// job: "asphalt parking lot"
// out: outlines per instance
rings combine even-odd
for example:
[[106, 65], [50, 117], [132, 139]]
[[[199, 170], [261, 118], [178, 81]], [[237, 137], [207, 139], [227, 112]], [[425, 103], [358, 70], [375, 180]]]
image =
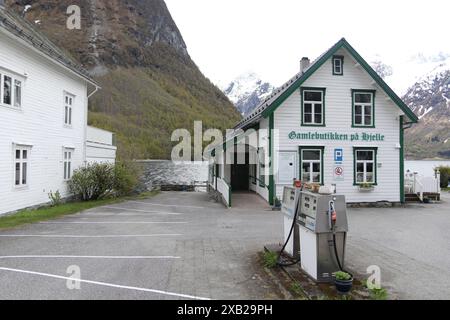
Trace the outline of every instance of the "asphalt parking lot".
[[[261, 275], [259, 267], [255, 266], [255, 256], [266, 243], [277, 241], [281, 230], [280, 215], [271, 211], [229, 210], [209, 199], [208, 195], [200, 193], [163, 193], [151, 199], [128, 202], [94, 209], [52, 221], [30, 225], [13, 230], [0, 232], [0, 299], [275, 299], [279, 298], [270, 281]], [[77, 283], [72, 276], [82, 280]]]
[[391, 298], [421, 300], [450, 299], [450, 250], [450, 193], [442, 193], [442, 203], [428, 204], [410, 204], [403, 208], [375, 208], [353, 209], [349, 210], [349, 226], [350, 230], [347, 249], [347, 266], [361, 274], [366, 274], [367, 267], [375, 265], [380, 267], [382, 285], [391, 292]]
[[[255, 259], [265, 244], [282, 242], [282, 214], [264, 208], [258, 200], [254, 209], [241, 195], [241, 208], [227, 209], [213, 201], [204, 193], [163, 193], [151, 199], [135, 201], [97, 208], [55, 220], [0, 232], [0, 299], [251, 299], [278, 299], [283, 298], [273, 280], [265, 276]], [[350, 231], [348, 237], [346, 266], [364, 278], [367, 267], [374, 265], [381, 267], [382, 286], [389, 290], [391, 298], [406, 299], [450, 299], [450, 278], [447, 273], [450, 267], [450, 195], [444, 193], [442, 203], [425, 205], [409, 205], [405, 208], [365, 208], [348, 210]], [[82, 281], [74, 281], [74, 276]]]

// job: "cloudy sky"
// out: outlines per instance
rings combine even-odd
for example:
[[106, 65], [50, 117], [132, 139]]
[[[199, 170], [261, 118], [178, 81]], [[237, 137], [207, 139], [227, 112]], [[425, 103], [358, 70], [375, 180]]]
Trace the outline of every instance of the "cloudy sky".
[[339, 1], [313, 0], [309, 1], [299, 0], [165, 0], [187, 44], [191, 56], [206, 76], [216, 83], [223, 85], [243, 73], [253, 70], [264, 79], [278, 86], [295, 74], [299, 67], [299, 61], [304, 55], [314, 59], [344, 36], [367, 61], [378, 59], [393, 67], [394, 75], [386, 80], [398, 91], [402, 92], [420, 75], [427, 71], [439, 61], [438, 56], [446, 57], [450, 56], [449, 16], [450, 8], [450, 1], [446, 0], [409, 1], [397, 0], [343, 0]]

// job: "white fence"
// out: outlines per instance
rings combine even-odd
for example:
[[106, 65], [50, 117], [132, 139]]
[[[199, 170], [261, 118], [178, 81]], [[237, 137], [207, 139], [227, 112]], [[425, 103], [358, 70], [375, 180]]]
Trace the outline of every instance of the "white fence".
[[426, 177], [422, 176], [417, 173], [408, 172], [405, 176], [405, 192], [418, 195], [421, 201], [425, 200], [424, 199], [424, 194], [429, 193], [440, 194], [441, 190], [440, 185], [440, 173], [436, 174], [436, 177]]
[[223, 199], [225, 203], [228, 207], [231, 207], [231, 198], [232, 194], [230, 185], [222, 179], [220, 178], [216, 178], [217, 180], [217, 191], [221, 194]]

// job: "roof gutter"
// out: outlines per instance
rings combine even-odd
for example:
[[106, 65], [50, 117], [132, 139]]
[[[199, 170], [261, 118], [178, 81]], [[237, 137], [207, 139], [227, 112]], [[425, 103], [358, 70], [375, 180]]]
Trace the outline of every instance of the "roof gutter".
[[101, 87], [97, 85], [94, 85], [95, 89], [89, 94], [88, 95], [88, 99], [89, 99], [96, 93], [101, 89]]

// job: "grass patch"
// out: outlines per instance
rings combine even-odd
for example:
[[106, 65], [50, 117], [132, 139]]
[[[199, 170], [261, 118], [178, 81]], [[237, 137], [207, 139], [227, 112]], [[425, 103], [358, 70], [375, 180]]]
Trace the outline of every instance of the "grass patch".
[[372, 300], [387, 300], [388, 298], [388, 293], [386, 289], [380, 288], [382, 289], [374, 289], [370, 290], [370, 296]]
[[276, 252], [266, 251], [263, 254], [263, 262], [264, 266], [270, 269], [275, 268], [277, 265], [278, 259], [278, 255]]
[[446, 187], [448, 188], [442, 188], [442, 191], [446, 192], [450, 192], [450, 187]]
[[124, 201], [136, 199], [144, 199], [152, 197], [159, 193], [158, 191], [154, 191], [148, 192], [135, 197], [128, 197], [105, 199], [93, 201], [81, 202], [71, 202], [51, 207], [49, 206], [33, 210], [22, 210], [14, 214], [0, 217], [0, 230], [9, 229], [28, 224], [54, 219], [62, 216], [74, 214], [86, 210], [97, 207], [115, 203], [119, 203]]

